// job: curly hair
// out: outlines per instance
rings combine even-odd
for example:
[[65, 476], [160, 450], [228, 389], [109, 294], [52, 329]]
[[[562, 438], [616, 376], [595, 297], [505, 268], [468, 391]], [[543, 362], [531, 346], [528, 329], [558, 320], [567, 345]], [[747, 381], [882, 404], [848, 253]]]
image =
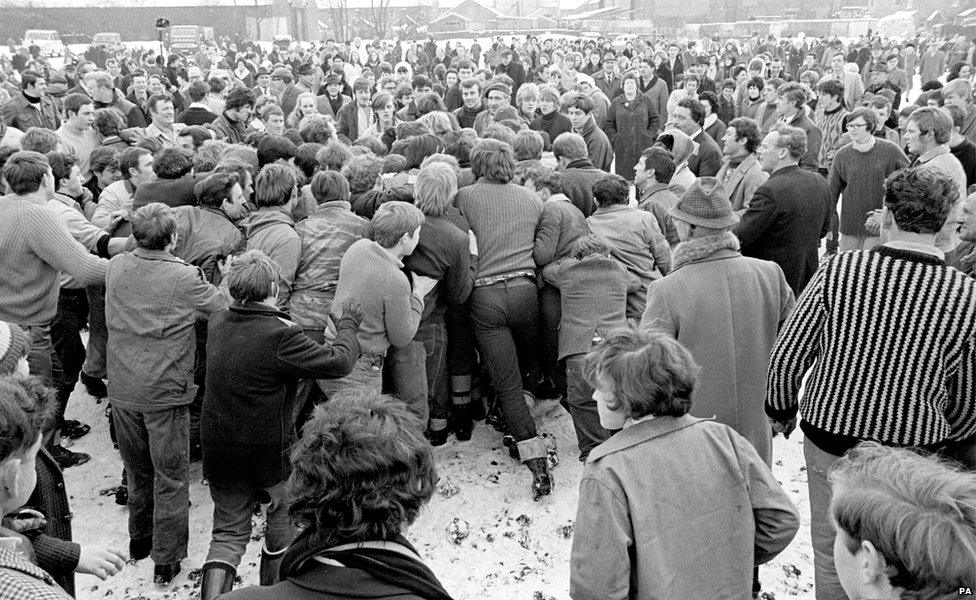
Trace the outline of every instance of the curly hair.
[[333, 139], [320, 148], [315, 155], [316, 160], [321, 168], [327, 170], [340, 171], [345, 164], [353, 157], [349, 147], [337, 140]]
[[675, 339], [662, 331], [650, 328], [639, 330], [624, 328], [611, 333], [583, 358], [583, 375], [593, 388], [612, 391], [612, 399], [607, 406], [612, 410], [619, 411], [634, 420], [648, 415], [659, 416], [682, 416], [690, 411], [694, 386], [700, 369], [689, 351]]
[[305, 426], [291, 457], [292, 471], [288, 484], [291, 502], [290, 513], [300, 523], [311, 529], [318, 541], [325, 542], [343, 540], [362, 541], [391, 539], [416, 520], [422, 508], [433, 495], [438, 480], [431, 450], [422, 433], [423, 427], [418, 419], [408, 411], [402, 402], [389, 396], [367, 393], [356, 395], [341, 395], [318, 407], [312, 418]]
[[895, 222], [902, 231], [923, 234], [934, 234], [941, 230], [955, 202], [959, 197], [958, 186], [952, 178], [942, 173], [923, 168], [908, 168], [897, 171], [889, 176], [885, 182], [885, 195], [884, 202]]
[[296, 148], [294, 163], [302, 172], [306, 179], [310, 179], [320, 166], [316, 158], [318, 152], [323, 148], [323, 144], [313, 143], [303, 143]]
[[377, 179], [383, 171], [383, 161], [375, 157], [366, 155], [352, 157], [342, 169], [342, 173], [348, 181], [349, 188], [351, 193], [356, 194], [365, 192], [373, 188], [376, 183]]
[[404, 156], [407, 162], [407, 169], [419, 168], [425, 158], [431, 154], [440, 153], [445, 150], [444, 144], [438, 136], [428, 133], [426, 133], [410, 139], [405, 149]]
[[489, 182], [502, 183], [508, 183], [515, 177], [516, 165], [514, 152], [511, 146], [503, 142], [492, 139], [482, 139], [475, 144], [471, 152], [471, 162], [472, 174], [477, 178], [485, 177]]

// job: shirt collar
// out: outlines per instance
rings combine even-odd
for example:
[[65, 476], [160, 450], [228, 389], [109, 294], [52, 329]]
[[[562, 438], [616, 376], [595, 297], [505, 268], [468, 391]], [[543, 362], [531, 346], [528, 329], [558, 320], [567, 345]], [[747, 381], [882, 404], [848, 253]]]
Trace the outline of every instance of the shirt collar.
[[931, 245], [915, 242], [900, 240], [894, 240], [884, 243], [883, 245], [890, 248], [912, 252], [925, 254], [936, 257], [941, 260], [945, 260], [945, 253], [941, 250]]
[[917, 160], [920, 163], [925, 163], [939, 156], [950, 152], [949, 148], [947, 144], [941, 144], [937, 146], [919, 156]]

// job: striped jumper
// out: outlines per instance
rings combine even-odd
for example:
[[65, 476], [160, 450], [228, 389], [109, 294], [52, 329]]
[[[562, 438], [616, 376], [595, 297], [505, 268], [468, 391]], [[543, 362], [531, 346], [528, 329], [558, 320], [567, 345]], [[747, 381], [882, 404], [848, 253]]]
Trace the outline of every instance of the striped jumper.
[[840, 253], [825, 262], [801, 295], [772, 350], [766, 396], [766, 413], [776, 420], [787, 420], [796, 416], [799, 390], [805, 373], [813, 366], [799, 410], [804, 434], [822, 450], [839, 455], [863, 440], [874, 440], [887, 445], [924, 447], [972, 436], [976, 430], [976, 282], [932, 255], [884, 246], [869, 251]]

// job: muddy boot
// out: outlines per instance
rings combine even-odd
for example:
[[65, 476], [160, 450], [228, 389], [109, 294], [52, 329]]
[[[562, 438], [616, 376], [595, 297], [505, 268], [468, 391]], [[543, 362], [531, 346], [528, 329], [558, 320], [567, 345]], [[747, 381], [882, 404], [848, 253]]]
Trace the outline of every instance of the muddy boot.
[[275, 552], [269, 552], [266, 547], [262, 547], [262, 552], [259, 569], [259, 585], [264, 586], [273, 585], [279, 581], [279, 568], [285, 549]]
[[203, 571], [201, 589], [201, 600], [213, 600], [218, 596], [231, 591], [233, 587], [235, 575], [235, 570], [228, 565], [220, 563], [208, 563], [203, 566]]
[[522, 460], [533, 474], [532, 486], [533, 500], [539, 500], [542, 496], [550, 495], [553, 485], [553, 479], [549, 470], [546, 446], [538, 436], [517, 443], [519, 454]]

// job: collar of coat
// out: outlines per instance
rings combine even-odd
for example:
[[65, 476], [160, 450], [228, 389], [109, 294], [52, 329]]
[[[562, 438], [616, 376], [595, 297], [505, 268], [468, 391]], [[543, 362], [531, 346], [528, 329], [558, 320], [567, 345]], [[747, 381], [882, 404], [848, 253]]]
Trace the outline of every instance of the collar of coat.
[[640, 422], [625, 428], [612, 436], [610, 439], [591, 451], [586, 463], [593, 462], [611, 454], [625, 450], [637, 444], [665, 435], [712, 419], [700, 419], [687, 414], [680, 417], [660, 417]]
[[[740, 241], [730, 230], [719, 234], [692, 239], [678, 244], [674, 250], [673, 259], [673, 271], [687, 264], [711, 258], [725, 258], [738, 255], [740, 248]], [[720, 252], [721, 256], [713, 256]]]

